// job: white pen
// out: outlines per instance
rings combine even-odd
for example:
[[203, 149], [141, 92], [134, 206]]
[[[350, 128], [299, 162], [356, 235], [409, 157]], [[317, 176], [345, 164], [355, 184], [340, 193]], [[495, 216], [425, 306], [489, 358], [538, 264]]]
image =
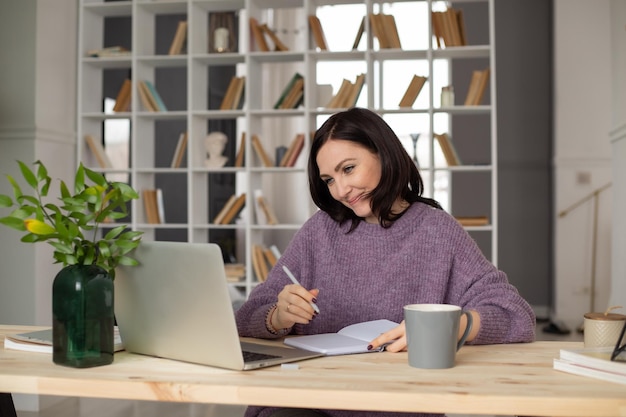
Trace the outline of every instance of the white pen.
[[[293, 283], [293, 284], [301, 286], [301, 285], [289, 269], [284, 265], [283, 264], [283, 269], [287, 275]], [[320, 312], [319, 308], [318, 307], [315, 303], [311, 302], [310, 303], [310, 304], [315, 311], [315, 312], [319, 314]]]

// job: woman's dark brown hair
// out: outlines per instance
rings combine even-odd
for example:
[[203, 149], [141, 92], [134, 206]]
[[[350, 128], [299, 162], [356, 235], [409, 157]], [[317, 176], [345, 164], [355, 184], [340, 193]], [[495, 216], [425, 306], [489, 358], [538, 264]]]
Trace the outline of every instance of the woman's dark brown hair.
[[309, 186], [312, 199], [319, 208], [329, 214], [335, 221], [342, 223], [348, 220], [352, 222], [350, 231], [354, 230], [362, 219], [355, 214], [352, 210], [333, 198], [326, 184], [320, 177], [319, 167], [316, 160], [319, 150], [329, 139], [351, 141], [361, 145], [377, 155], [381, 164], [381, 180], [375, 189], [370, 192], [372, 212], [377, 214], [380, 225], [387, 227], [403, 213], [392, 213], [392, 207], [395, 201], [400, 198], [410, 203], [421, 202], [437, 208], [442, 208], [435, 200], [423, 196], [423, 181], [415, 164], [392, 129], [378, 114], [364, 108], [353, 108], [346, 111], [337, 113], [328, 118], [315, 133], [309, 155], [308, 166]]

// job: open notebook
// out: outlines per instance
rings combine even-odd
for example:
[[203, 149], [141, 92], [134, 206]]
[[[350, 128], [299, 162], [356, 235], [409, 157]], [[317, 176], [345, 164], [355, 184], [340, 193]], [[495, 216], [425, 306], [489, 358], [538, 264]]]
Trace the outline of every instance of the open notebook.
[[[240, 341], [237, 330], [220, 246], [209, 243], [192, 243], [143, 241], [133, 254], [142, 265], [131, 267], [119, 267], [115, 280], [115, 312], [122, 340], [127, 351], [148, 355], [237, 370], [252, 369], [321, 356], [317, 353], [283, 346]], [[244, 361], [244, 355], [248, 355], [254, 359]]]

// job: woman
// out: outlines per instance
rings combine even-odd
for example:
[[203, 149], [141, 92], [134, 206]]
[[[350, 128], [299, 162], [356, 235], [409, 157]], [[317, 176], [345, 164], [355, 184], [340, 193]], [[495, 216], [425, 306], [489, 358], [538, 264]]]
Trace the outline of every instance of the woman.
[[[320, 210], [311, 217], [295, 235], [266, 282], [256, 287], [236, 314], [240, 336], [276, 338], [289, 334], [311, 334], [336, 332], [349, 324], [385, 318], [402, 324], [372, 341], [369, 347], [374, 349], [388, 342], [387, 351], [395, 352], [407, 350], [402, 306], [414, 303], [441, 303], [458, 305], [471, 312], [474, 321], [467, 343], [481, 344], [529, 342], [534, 340], [535, 317], [529, 305], [508, 282], [507, 276], [486, 259], [471, 237], [456, 220], [442, 209], [436, 201], [422, 196], [423, 183], [417, 168], [393, 131], [381, 117], [366, 109], [353, 108], [333, 115], [316, 132], [309, 155], [308, 169], [311, 197]], [[381, 415], [380, 413], [325, 410], [310, 410], [314, 415], [349, 416]], [[271, 416], [276, 410], [250, 407], [245, 416]], [[287, 265], [302, 285], [293, 285], [283, 270], [282, 265]], [[294, 415], [291, 410], [279, 410], [277, 416]], [[461, 319], [460, 334], [464, 332], [467, 323]], [[318, 315], [311, 305], [313, 301], [320, 308]], [[299, 409], [297, 416], [308, 412]]]

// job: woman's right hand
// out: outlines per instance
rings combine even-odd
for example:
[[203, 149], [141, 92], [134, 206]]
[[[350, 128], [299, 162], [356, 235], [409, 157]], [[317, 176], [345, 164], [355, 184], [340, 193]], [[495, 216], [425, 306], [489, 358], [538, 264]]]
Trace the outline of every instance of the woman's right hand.
[[288, 284], [283, 289], [277, 296], [276, 310], [271, 319], [272, 328], [279, 329], [290, 328], [295, 324], [307, 324], [317, 315], [310, 303], [314, 303], [319, 293], [318, 289], [307, 290], [300, 285]]

